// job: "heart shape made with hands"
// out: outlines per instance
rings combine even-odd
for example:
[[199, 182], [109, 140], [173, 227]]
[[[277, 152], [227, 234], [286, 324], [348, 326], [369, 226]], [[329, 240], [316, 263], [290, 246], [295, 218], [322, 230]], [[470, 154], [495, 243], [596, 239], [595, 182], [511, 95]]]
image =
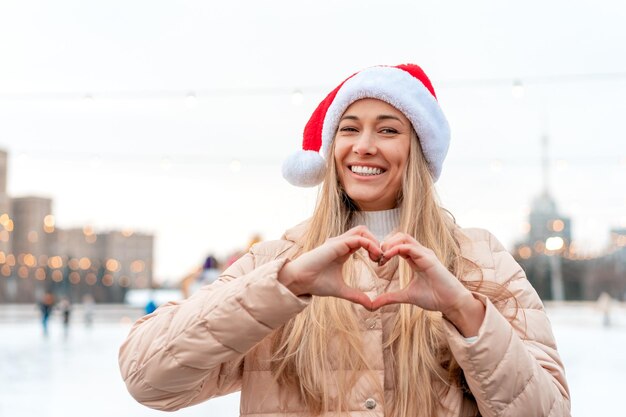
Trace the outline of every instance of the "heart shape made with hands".
[[[343, 234], [326, 240], [323, 244], [286, 264], [279, 275], [279, 279], [296, 295], [307, 294], [319, 296], [332, 296], [345, 299], [363, 306], [372, 312], [386, 305], [400, 303], [409, 303], [428, 310], [436, 310], [444, 313], [455, 306], [460, 298], [471, 294], [461, 283], [439, 260], [433, 251], [423, 246], [411, 236], [405, 233], [397, 233], [380, 244], [371, 232], [364, 226], [357, 226]], [[349, 286], [343, 281], [342, 268], [347, 259], [361, 248], [365, 249], [372, 261], [384, 265], [392, 258], [399, 256], [405, 259], [415, 273], [413, 278], [406, 287], [398, 291], [381, 294], [373, 300], [360, 290]]]

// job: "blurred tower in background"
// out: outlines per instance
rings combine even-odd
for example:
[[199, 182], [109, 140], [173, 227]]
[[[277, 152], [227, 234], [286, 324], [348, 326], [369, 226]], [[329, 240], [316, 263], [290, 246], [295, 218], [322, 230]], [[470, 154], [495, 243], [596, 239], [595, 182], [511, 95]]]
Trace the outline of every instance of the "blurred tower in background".
[[531, 245], [541, 247], [542, 242], [544, 245], [548, 239], [557, 237], [562, 239], [562, 247], [568, 246], [571, 241], [571, 219], [561, 215], [558, 211], [556, 203], [550, 192], [549, 179], [548, 137], [545, 134], [542, 138], [542, 191], [540, 195], [534, 199], [529, 216], [529, 223], [530, 227], [528, 241]]
[[548, 138], [545, 134], [542, 138], [542, 190], [539, 196], [534, 199], [531, 205], [528, 222], [528, 234], [518, 251], [525, 260], [532, 257], [532, 261], [525, 262], [524, 268], [530, 281], [535, 287], [542, 298], [563, 301], [566, 297], [562, 268], [562, 255], [567, 252], [571, 241], [571, 219], [559, 213], [556, 203], [550, 192], [549, 173]]
[[[11, 245], [11, 233], [13, 230], [13, 223], [11, 219], [11, 200], [7, 193], [8, 154], [5, 150], [0, 150], [0, 260], [6, 261], [8, 255], [12, 252]], [[0, 300], [7, 299], [14, 299], [17, 291], [17, 282], [11, 276], [11, 269], [2, 265], [4, 269], [0, 268]]]
[[8, 159], [7, 152], [0, 150], [0, 250], [6, 254], [11, 252], [10, 233], [8, 229], [12, 229], [12, 225], [8, 226], [11, 215], [11, 200], [7, 193], [7, 165]]
[[560, 237], [563, 241], [563, 246], [571, 244], [571, 222], [570, 218], [564, 216], [559, 213], [555, 202], [551, 195], [547, 193], [543, 193], [535, 199], [532, 204], [529, 216], [529, 222], [530, 228], [528, 238], [528, 242], [538, 246], [544, 245], [548, 239], [555, 237]]
[[6, 184], [7, 186], [7, 167], [8, 155], [6, 151], [0, 149], [0, 195], [6, 195], [7, 193]]
[[45, 290], [41, 279], [36, 279], [36, 274], [41, 275], [42, 271], [45, 275], [45, 270], [38, 269], [38, 267], [45, 267], [49, 255], [52, 249], [53, 237], [45, 226], [46, 219], [50, 218], [52, 211], [52, 199], [43, 197], [30, 196], [26, 197], [12, 198], [12, 208], [14, 229], [11, 235], [11, 241], [12, 253], [17, 261], [14, 267], [14, 276], [17, 272], [17, 300], [26, 300], [40, 297]]

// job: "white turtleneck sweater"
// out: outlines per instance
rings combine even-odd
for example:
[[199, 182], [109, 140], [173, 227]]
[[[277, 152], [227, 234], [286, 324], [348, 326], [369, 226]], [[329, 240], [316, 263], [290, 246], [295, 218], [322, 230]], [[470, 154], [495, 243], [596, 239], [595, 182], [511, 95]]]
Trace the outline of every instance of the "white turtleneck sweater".
[[356, 212], [352, 221], [352, 227], [360, 225], [365, 225], [369, 229], [379, 242], [381, 242], [390, 234], [396, 230], [399, 225], [400, 217], [400, 208], [394, 208], [394, 209], [378, 211], [362, 211]]

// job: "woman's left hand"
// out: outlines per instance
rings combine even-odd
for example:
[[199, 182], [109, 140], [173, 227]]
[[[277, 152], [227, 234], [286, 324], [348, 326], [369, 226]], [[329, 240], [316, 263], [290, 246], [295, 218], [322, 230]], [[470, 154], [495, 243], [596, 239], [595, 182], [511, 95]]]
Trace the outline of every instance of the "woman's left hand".
[[383, 243], [381, 247], [385, 262], [397, 255], [403, 257], [415, 273], [414, 277], [405, 288], [395, 292], [381, 294], [373, 302], [373, 310], [389, 304], [402, 303], [414, 304], [426, 310], [439, 311], [449, 320], [466, 336], [476, 335], [484, 317], [484, 304], [473, 297], [472, 293], [443, 265], [432, 250], [423, 246], [411, 236], [405, 233], [397, 233]]

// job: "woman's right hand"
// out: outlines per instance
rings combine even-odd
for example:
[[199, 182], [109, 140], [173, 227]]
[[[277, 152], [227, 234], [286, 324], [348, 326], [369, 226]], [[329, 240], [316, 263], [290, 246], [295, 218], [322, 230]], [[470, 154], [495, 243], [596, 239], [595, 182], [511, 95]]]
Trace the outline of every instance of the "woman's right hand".
[[349, 286], [344, 282], [342, 271], [343, 265], [350, 256], [361, 248], [366, 249], [371, 260], [377, 263], [382, 256], [379, 242], [365, 226], [357, 226], [343, 234], [329, 239], [323, 244], [312, 250], [285, 264], [278, 275], [278, 280], [297, 296], [307, 294], [319, 296], [331, 296], [345, 299], [362, 305], [370, 311], [372, 307], [372, 301], [365, 293]]

